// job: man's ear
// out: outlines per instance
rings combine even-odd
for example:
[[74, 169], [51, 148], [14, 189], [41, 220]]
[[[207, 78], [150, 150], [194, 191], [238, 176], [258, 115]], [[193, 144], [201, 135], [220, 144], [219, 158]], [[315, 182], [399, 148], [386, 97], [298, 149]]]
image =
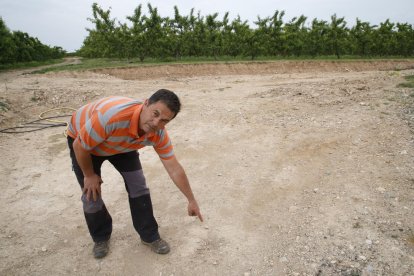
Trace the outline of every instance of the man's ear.
[[147, 98], [144, 102], [144, 104], [147, 108], [149, 104], [149, 100]]

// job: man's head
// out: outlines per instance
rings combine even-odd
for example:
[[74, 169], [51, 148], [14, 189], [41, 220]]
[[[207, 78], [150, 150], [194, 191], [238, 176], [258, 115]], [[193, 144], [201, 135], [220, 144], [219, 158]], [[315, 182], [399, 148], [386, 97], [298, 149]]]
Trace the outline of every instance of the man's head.
[[181, 108], [181, 104], [179, 99], [177, 95], [173, 92], [169, 90], [165, 89], [160, 89], [151, 96], [148, 100], [148, 101], [150, 105], [159, 101], [163, 102], [170, 110], [172, 112], [175, 114], [173, 118], [178, 114]]
[[156, 92], [148, 99], [145, 101], [140, 115], [139, 126], [141, 133], [155, 132], [160, 129], [161, 129], [177, 115], [180, 110], [181, 106], [180, 100], [175, 93], [169, 90], [165, 89], [161, 89]]

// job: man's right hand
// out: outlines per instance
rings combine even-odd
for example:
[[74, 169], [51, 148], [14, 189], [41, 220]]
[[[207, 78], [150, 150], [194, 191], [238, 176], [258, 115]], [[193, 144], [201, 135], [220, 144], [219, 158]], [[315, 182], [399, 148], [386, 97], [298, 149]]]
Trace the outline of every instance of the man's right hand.
[[101, 183], [103, 183], [101, 177], [96, 174], [92, 174], [91, 176], [85, 176], [84, 179], [84, 184], [83, 193], [87, 195], [86, 196], [87, 200], [89, 201], [92, 195], [93, 201], [96, 201], [101, 194]]

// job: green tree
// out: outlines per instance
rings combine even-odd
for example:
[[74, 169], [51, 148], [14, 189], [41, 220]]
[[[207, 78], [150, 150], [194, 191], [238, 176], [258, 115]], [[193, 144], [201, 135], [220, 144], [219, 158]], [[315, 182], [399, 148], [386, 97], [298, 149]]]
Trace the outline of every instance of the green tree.
[[335, 13], [331, 18], [331, 22], [329, 26], [328, 33], [328, 38], [327, 43], [330, 54], [334, 54], [339, 59], [347, 47], [348, 41], [347, 37], [348, 31], [344, 17], [338, 19]]
[[14, 43], [17, 47], [17, 50], [15, 56], [15, 61], [18, 62], [33, 61], [34, 46], [35, 42], [30, 37], [28, 34], [20, 31], [15, 31], [17, 32], [13, 32], [13, 37]]
[[222, 38], [220, 29], [222, 25], [222, 21], [216, 20], [218, 16], [218, 13], [215, 13], [211, 15], [207, 15], [205, 20], [206, 32], [206, 39], [207, 41], [206, 48], [208, 56], [212, 56], [216, 59], [220, 54], [221, 46], [221, 40]]
[[149, 17], [144, 17], [144, 26], [145, 30], [144, 35], [144, 40], [145, 40], [144, 44], [146, 47], [146, 52], [152, 57], [160, 57], [163, 53], [161, 45], [162, 45], [162, 39], [163, 35], [162, 24], [163, 20], [159, 14], [157, 8], [153, 8], [151, 4], [148, 3]]
[[200, 12], [198, 12], [197, 17], [194, 24], [194, 34], [193, 38], [195, 42], [194, 45], [194, 49], [197, 57], [198, 56], [208, 56], [209, 54], [207, 28], [205, 23], [204, 22], [204, 17], [200, 15]]
[[194, 9], [191, 9], [190, 13], [187, 18], [188, 22], [188, 28], [186, 32], [184, 33], [183, 38], [183, 43], [185, 46], [186, 52], [185, 50], [186, 55], [191, 56], [197, 56], [201, 55], [200, 45], [201, 43], [197, 38], [197, 34], [196, 29], [198, 28], [198, 24], [204, 25], [203, 24], [203, 20], [199, 20], [198, 17], [194, 17]]
[[17, 47], [13, 39], [13, 36], [11, 32], [10, 32], [2, 18], [0, 16], [0, 64], [12, 63], [15, 62], [16, 58]]
[[371, 50], [373, 46], [373, 31], [375, 26], [371, 26], [370, 23], [366, 22], [362, 22], [361, 20], [357, 18], [357, 21], [355, 25], [350, 31], [350, 39], [352, 43], [353, 53], [362, 56], [366, 56], [371, 54]]
[[323, 20], [319, 20], [315, 18], [313, 20], [306, 39], [306, 53], [312, 56], [313, 57], [319, 56], [324, 54], [327, 52], [326, 47], [328, 38], [328, 34], [329, 26], [327, 22]]
[[412, 25], [411, 25], [407, 23], [397, 23], [396, 26], [397, 27], [397, 31], [395, 35], [396, 45], [398, 54], [406, 57], [414, 55], [414, 31]]
[[[276, 10], [271, 18], [269, 18], [269, 31], [268, 29], [269, 42], [267, 46], [268, 47], [265, 51], [267, 55], [276, 56], [286, 54], [286, 49], [285, 44], [287, 39], [284, 33], [285, 32], [283, 18], [285, 14], [285, 11], [280, 11]], [[265, 33], [267, 33], [267, 29], [266, 31]]]
[[125, 24], [123, 24], [119, 23], [120, 26], [115, 29], [115, 36], [114, 40], [118, 42], [115, 45], [116, 51], [115, 55], [120, 58], [125, 58], [129, 61], [130, 59], [134, 57], [134, 47], [133, 43], [132, 32], [130, 28]]
[[[400, 55], [409, 56], [413, 55], [414, 42], [412, 25], [406, 24], [392, 23], [388, 20], [377, 27], [357, 19], [356, 25], [349, 29], [344, 18], [338, 18], [334, 13], [330, 22], [314, 19], [310, 26], [305, 25], [307, 18], [303, 15], [294, 18], [286, 23], [282, 22], [285, 12], [276, 10], [272, 17], [259, 17], [254, 23], [256, 28], [250, 28], [246, 21], [241, 20], [240, 15], [230, 23], [228, 11], [224, 15], [222, 20], [218, 20], [218, 12], [206, 16], [194, 15], [194, 8], [189, 15], [182, 15], [177, 6], [174, 6], [174, 18], [161, 17], [157, 9], [148, 4], [148, 16], [142, 14], [141, 4], [136, 8], [133, 15], [126, 18], [132, 23], [131, 27], [120, 22], [116, 25], [115, 20], [110, 18], [110, 10], [102, 10], [95, 2], [92, 6], [93, 18], [89, 20], [94, 24], [95, 28], [88, 30], [89, 34], [81, 49], [81, 54], [85, 56], [102, 57], [119, 57], [124, 58], [139, 57], [141, 61], [148, 57], [163, 59], [180, 59], [185, 56], [205, 56], [217, 58], [226, 55], [234, 57], [239, 56], [250, 56], [252, 60], [260, 56], [284, 56], [293, 55], [297, 56], [308, 55], [315, 57], [321, 55], [335, 55], [338, 59], [347, 54], [364, 56], [371, 55]], [[19, 43], [21, 49], [16, 52], [21, 60], [23, 56], [40, 58], [52, 54], [50, 49], [17, 33], [11, 44]], [[8, 30], [0, 24], [0, 34], [7, 38]], [[7, 40], [3, 39], [0, 46], [5, 45]], [[36, 55], [30, 50], [35, 49]]]
[[250, 56], [251, 60], [255, 60], [260, 54], [264, 52], [264, 48], [260, 41], [261, 41], [260, 30], [256, 29], [251, 30], [250, 28], [247, 38], [247, 44], [248, 46], [245, 52], [246, 56]]
[[131, 51], [133, 56], [139, 57], [139, 58], [142, 63], [148, 54], [148, 46], [146, 45], [145, 34], [145, 28], [144, 24], [145, 18], [142, 14], [142, 6], [141, 4], [134, 10], [134, 14], [126, 18], [133, 23], [130, 29], [131, 35], [130, 40], [131, 38]]
[[83, 46], [80, 51], [83, 55], [91, 57], [112, 57], [116, 56], [117, 42], [115, 32], [116, 32], [115, 19], [110, 19], [110, 9], [106, 10], [106, 11], [99, 7], [97, 3], [93, 3], [92, 8], [93, 14], [93, 18], [87, 18], [95, 25], [95, 29], [86, 29], [89, 33], [88, 37], [85, 40]]
[[271, 50], [273, 46], [272, 43], [272, 29], [270, 21], [272, 20], [269, 17], [263, 18], [258, 17], [257, 21], [253, 22], [256, 26], [257, 24], [257, 28], [252, 31], [249, 38], [249, 54], [252, 60], [256, 58], [257, 56], [262, 55], [271, 55]]
[[396, 54], [396, 50], [398, 47], [394, 29], [395, 28], [395, 24], [390, 22], [388, 18], [385, 22], [379, 24], [381, 25], [376, 30], [373, 35], [375, 43], [374, 49], [376, 54], [382, 56], [384, 56]]
[[298, 56], [302, 55], [305, 47], [306, 36], [307, 34], [307, 30], [304, 26], [307, 18], [303, 15], [299, 17], [294, 17], [291, 21], [285, 24], [284, 28], [284, 41], [285, 39], [284, 47], [284, 52], [285, 54]]
[[229, 30], [226, 30], [226, 35], [228, 38], [228, 42], [226, 42], [226, 53], [231, 56], [235, 57], [240, 55], [244, 55], [248, 56], [249, 39], [251, 35], [251, 30], [249, 26], [247, 21], [242, 21], [239, 15], [237, 18], [232, 21], [230, 25]]

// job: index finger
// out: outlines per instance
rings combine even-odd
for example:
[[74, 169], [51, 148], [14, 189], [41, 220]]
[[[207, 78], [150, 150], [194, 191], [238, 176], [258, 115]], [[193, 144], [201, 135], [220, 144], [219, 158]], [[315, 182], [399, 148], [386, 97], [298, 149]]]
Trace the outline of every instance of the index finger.
[[200, 212], [197, 212], [197, 215], [201, 222], [203, 222], [203, 218]]

